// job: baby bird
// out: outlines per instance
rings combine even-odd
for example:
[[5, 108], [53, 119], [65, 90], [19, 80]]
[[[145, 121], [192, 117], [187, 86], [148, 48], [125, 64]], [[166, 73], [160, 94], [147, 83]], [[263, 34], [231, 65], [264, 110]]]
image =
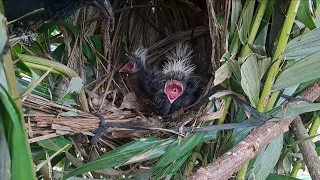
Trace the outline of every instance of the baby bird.
[[159, 91], [155, 95], [153, 100], [156, 106], [156, 113], [160, 115], [167, 115], [172, 113], [182, 108], [188, 107], [190, 105], [194, 103], [197, 98], [196, 95], [199, 90], [201, 90], [202, 83], [204, 82], [202, 77], [194, 73], [195, 69], [195, 65], [191, 63], [192, 56], [193, 52], [188, 44], [179, 43], [174, 50], [173, 50], [166, 55], [167, 62], [164, 65], [161, 73], [158, 73], [154, 81], [158, 82], [158, 86]]
[[154, 81], [157, 72], [156, 68], [152, 68], [146, 64], [146, 58], [148, 51], [148, 49], [144, 48], [141, 46], [134, 52], [130, 54], [127, 54], [129, 61], [118, 71], [120, 72], [133, 73], [137, 73], [138, 75], [139, 80], [141, 83], [148, 96], [148, 97], [152, 99], [157, 90], [156, 84]]

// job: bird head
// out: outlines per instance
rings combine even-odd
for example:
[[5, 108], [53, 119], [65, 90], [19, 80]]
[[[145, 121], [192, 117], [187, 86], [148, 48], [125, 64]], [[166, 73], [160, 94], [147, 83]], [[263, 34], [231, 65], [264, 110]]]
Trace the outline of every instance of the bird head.
[[167, 52], [166, 58], [168, 61], [164, 64], [162, 72], [165, 76], [166, 81], [165, 82], [164, 91], [167, 96], [167, 97], [171, 104], [184, 93], [185, 89], [187, 86], [188, 79], [195, 69], [195, 65], [191, 64], [190, 60], [191, 60], [193, 51], [189, 48], [188, 44], [183, 44], [181, 43], [177, 45], [175, 49], [168, 53]]
[[147, 52], [148, 50], [142, 47], [139, 47], [134, 53], [130, 54], [126, 54], [127, 57], [128, 55], [128, 61], [119, 71], [119, 72], [134, 73], [138, 71], [143, 68], [145, 68], [146, 58]]

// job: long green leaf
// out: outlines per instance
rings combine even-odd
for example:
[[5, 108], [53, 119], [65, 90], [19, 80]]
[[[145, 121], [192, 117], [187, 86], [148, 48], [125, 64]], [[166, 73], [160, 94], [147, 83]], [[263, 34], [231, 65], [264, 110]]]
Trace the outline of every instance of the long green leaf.
[[286, 69], [280, 74], [272, 88], [272, 90], [276, 90], [275, 91], [289, 87], [305, 82], [320, 78], [320, 51], [317, 52], [307, 57], [293, 64]]
[[258, 103], [259, 99], [260, 87], [260, 72], [258, 68], [258, 66], [257, 59], [255, 55], [251, 54], [246, 59], [246, 60], [241, 67], [241, 85], [246, 95], [248, 96], [251, 103], [253, 107], [256, 107]]
[[232, 0], [231, 5], [232, 9], [231, 13], [230, 30], [229, 29], [230, 37], [232, 37], [234, 32], [236, 29], [236, 21], [237, 23], [242, 9], [242, 7], [241, 0]]
[[8, 144], [6, 140], [5, 133], [3, 125], [3, 122], [4, 120], [2, 116], [0, 116], [0, 153], [2, 157], [0, 159], [0, 179], [11, 179], [11, 175], [10, 171], [11, 165], [11, 159]]
[[6, 44], [8, 39], [6, 29], [6, 24], [3, 22], [5, 22], [3, 14], [0, 13], [0, 35], [1, 39], [0, 44], [0, 54], [2, 54], [2, 52]]
[[298, 37], [292, 40], [288, 43], [286, 48], [284, 52], [284, 59], [287, 60], [293, 60], [298, 61], [318, 51], [320, 51], [320, 29], [317, 28], [304, 35]]
[[159, 171], [163, 168], [170, 164], [191, 151], [191, 150], [201, 142], [205, 134], [204, 132], [200, 132], [198, 133], [190, 134], [185, 138], [181, 140], [176, 140], [176, 142], [172, 144], [165, 154], [162, 156], [158, 163], [154, 168], [153, 170], [153, 174], [157, 173]]
[[310, 29], [312, 29], [316, 28], [316, 26], [312, 16], [311, 15], [311, 10], [309, 5], [309, 1], [308, 0], [305, 0], [301, 1], [297, 14], [297, 18]]
[[256, 1], [247, 0], [244, 5], [243, 8], [242, 12], [238, 26], [239, 38], [241, 43], [244, 44], [248, 41], [247, 40], [249, 33], [251, 25], [252, 19], [253, 19], [253, 15], [255, 3]]
[[119, 166], [140, 161], [143, 161], [156, 158], [162, 155], [172, 142], [174, 142], [174, 139], [165, 139], [163, 140], [155, 138], [149, 138], [145, 139], [140, 139], [124, 145], [120, 147], [109, 152], [93, 161], [90, 162], [82, 166], [67, 174], [63, 178], [65, 179], [75, 175], [95, 170], [99, 169], [108, 168]]
[[175, 161], [165, 168], [160, 170], [160, 171], [154, 178], [155, 180], [160, 179], [162, 179], [166, 177], [174, 175], [179, 170], [182, 165], [187, 159], [191, 154], [191, 150], [190, 152], [179, 158]]
[[46, 140], [39, 141], [38, 144], [43, 147], [50, 150], [58, 151], [67, 145], [71, 145], [70, 146], [67, 150], [71, 147], [72, 142], [71, 142], [63, 137], [56, 137], [58, 138], [54, 138]]
[[88, 41], [87, 43], [84, 39], [82, 42], [82, 51], [85, 55], [90, 61], [91, 63], [95, 62], [95, 56], [92, 49], [88, 43]]
[[[6, 134], [11, 156], [12, 165], [11, 166], [11, 172], [12, 176], [11, 179], [18, 180], [25, 180], [34, 179], [33, 165], [31, 160], [31, 156], [29, 146], [27, 139], [22, 122], [25, 121], [21, 117], [19, 111], [15, 105], [14, 101], [1, 84], [0, 85], [0, 106], [3, 107], [1, 115], [3, 116], [5, 127]], [[0, 66], [1, 68], [1, 63]]]
[[[284, 109], [282, 109], [274, 114], [273, 116], [274, 118], [280, 120], [278, 119], [283, 119], [294, 118], [300, 115], [301, 114], [308, 112], [319, 111], [320, 109], [320, 103], [305, 103], [303, 104], [298, 104], [290, 106], [288, 106]], [[277, 109], [276, 107], [275, 109]]]
[[302, 179], [295, 178], [288, 176], [281, 175], [275, 174], [270, 174], [267, 179], [268, 180], [300, 180]]
[[[251, 175], [253, 174], [254, 179], [256, 179], [263, 180], [267, 178], [272, 171], [276, 165], [280, 156], [283, 145], [283, 134], [282, 134], [272, 141], [264, 150], [260, 152], [256, 160], [250, 173]], [[248, 178], [251, 179], [253, 178]]]

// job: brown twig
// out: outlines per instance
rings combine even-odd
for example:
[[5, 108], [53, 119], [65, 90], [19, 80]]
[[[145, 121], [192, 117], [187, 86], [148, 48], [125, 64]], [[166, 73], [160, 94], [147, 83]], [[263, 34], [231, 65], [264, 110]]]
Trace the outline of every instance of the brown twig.
[[[315, 146], [311, 139], [310, 139], [303, 142], [299, 143], [299, 147], [300, 151], [302, 154], [304, 162], [305, 162], [308, 169], [310, 175], [313, 180], [319, 179], [320, 177], [320, 161], [318, 157], [317, 153], [315, 150]], [[291, 128], [295, 136], [296, 141], [297, 140], [301, 139], [308, 138], [308, 133], [304, 126], [300, 117], [298, 117], [291, 123]]]

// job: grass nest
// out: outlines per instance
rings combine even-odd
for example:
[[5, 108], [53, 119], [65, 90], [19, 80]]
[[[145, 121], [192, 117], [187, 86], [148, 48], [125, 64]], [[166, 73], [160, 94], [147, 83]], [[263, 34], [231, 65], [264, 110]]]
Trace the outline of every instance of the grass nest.
[[[125, 53], [133, 51], [142, 45], [149, 49], [147, 62], [153, 66], [161, 67], [165, 59], [165, 54], [172, 49], [180, 42], [189, 42], [194, 50], [193, 62], [197, 67], [196, 72], [208, 79], [202, 94], [206, 93], [213, 83], [213, 73], [220, 65], [220, 61], [223, 51], [222, 33], [215, 14], [220, 12], [224, 5], [224, 1], [216, 1], [215, 9], [209, 7], [202, 1], [184, 1], [178, 0], [162, 1], [119, 1], [115, 0], [111, 2], [114, 14], [107, 18], [103, 16], [96, 8], [89, 6], [81, 8], [71, 17], [64, 22], [55, 22], [37, 29], [46, 36], [47, 40], [28, 47], [21, 45], [30, 54], [64, 64], [67, 72], [62, 75], [49, 74], [47, 79], [42, 82], [46, 88], [52, 91], [54, 95], [32, 93], [24, 97], [23, 107], [29, 110], [25, 115], [30, 144], [31, 143], [63, 135], [71, 135], [76, 145], [85, 154], [88, 161], [100, 155], [137, 138], [150, 137], [167, 137], [175, 134], [169, 130], [184, 125], [196, 125], [208, 119], [207, 114], [210, 110], [205, 104], [196, 112], [185, 109], [164, 117], [154, 114], [148, 103], [140, 86], [134, 74], [122, 74], [117, 71], [127, 60]], [[104, 134], [94, 149], [89, 142], [94, 129], [98, 128], [100, 120], [93, 113], [99, 113], [110, 124], [137, 126], [154, 128], [148, 131], [111, 128]], [[77, 76], [83, 80], [83, 92], [78, 93], [70, 93], [70, 85]], [[48, 44], [58, 44], [52, 52]], [[56, 29], [48, 35], [45, 30]], [[79, 101], [70, 102], [75, 96]]]

